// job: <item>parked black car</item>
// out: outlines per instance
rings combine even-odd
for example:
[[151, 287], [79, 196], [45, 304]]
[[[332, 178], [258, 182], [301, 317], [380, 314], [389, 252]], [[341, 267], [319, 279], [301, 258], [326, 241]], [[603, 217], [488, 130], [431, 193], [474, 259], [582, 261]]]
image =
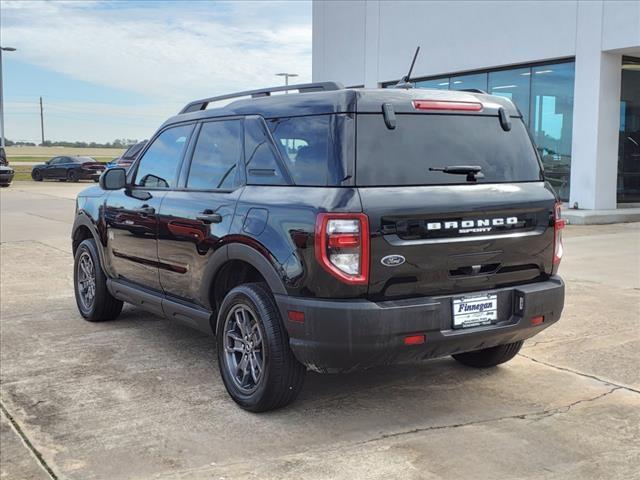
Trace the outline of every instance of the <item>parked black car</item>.
[[119, 157], [110, 162], [105, 166], [108, 168], [120, 167], [127, 169], [129, 168], [148, 141], [149, 140], [143, 140], [132, 145]]
[[75, 182], [82, 180], [93, 180], [97, 182], [100, 175], [105, 169], [105, 165], [90, 157], [84, 156], [59, 156], [51, 159], [41, 165], [34, 166], [31, 173], [32, 179], [36, 181], [41, 181], [45, 179], [54, 179]]
[[0, 147], [0, 166], [8, 166], [9, 163], [6, 154], [5, 149], [2, 147]]
[[11, 182], [13, 181], [14, 175], [14, 170], [10, 167], [6, 165], [0, 165], [0, 187], [6, 187], [10, 186]]
[[[555, 193], [544, 180], [542, 165], [517, 108], [505, 98], [470, 92], [387, 89], [345, 89], [332, 82], [265, 89], [192, 102], [159, 129], [128, 172], [118, 167], [104, 172], [98, 185], [79, 194], [72, 239], [75, 260], [75, 292], [79, 313], [89, 321], [114, 320], [127, 302], [217, 336], [218, 365], [230, 396], [246, 410], [263, 411], [289, 404], [300, 391], [306, 370], [337, 372], [450, 355], [467, 366], [485, 368], [513, 359], [524, 342], [558, 320], [564, 303], [564, 283], [556, 274], [562, 255], [560, 207]], [[210, 103], [245, 96], [221, 108], [207, 108]], [[299, 94], [270, 95], [283, 90], [297, 90]]]

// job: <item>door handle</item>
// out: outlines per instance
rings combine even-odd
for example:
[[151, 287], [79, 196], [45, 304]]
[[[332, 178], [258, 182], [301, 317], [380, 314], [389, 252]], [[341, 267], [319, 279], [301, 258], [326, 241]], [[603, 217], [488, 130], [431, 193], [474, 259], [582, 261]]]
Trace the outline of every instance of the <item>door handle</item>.
[[133, 212], [138, 214], [145, 215], [153, 215], [155, 212], [155, 208], [147, 205], [143, 205], [141, 208], [137, 209], [133, 209]]
[[222, 216], [218, 213], [216, 213], [209, 209], [207, 209], [202, 212], [196, 216], [196, 219], [203, 222], [208, 224], [211, 223], [218, 223], [222, 222]]

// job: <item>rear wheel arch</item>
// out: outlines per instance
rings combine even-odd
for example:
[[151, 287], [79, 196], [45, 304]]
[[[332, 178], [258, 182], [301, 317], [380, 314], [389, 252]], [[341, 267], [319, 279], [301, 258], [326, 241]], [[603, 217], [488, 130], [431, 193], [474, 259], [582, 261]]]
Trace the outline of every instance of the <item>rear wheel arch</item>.
[[264, 257], [264, 255], [248, 245], [236, 243], [232, 243], [219, 248], [211, 258], [202, 278], [200, 295], [202, 303], [206, 304], [213, 310], [211, 330], [216, 331], [217, 313], [219, 308], [227, 293], [237, 286], [248, 283], [261, 283], [268, 287], [272, 294], [287, 294], [284, 284], [272, 263]]

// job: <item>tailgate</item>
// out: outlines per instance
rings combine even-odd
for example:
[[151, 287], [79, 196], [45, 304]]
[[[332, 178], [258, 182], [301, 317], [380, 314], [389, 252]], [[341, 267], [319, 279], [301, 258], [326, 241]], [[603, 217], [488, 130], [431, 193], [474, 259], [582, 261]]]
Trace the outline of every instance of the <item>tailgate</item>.
[[546, 277], [552, 270], [554, 232], [552, 221], [555, 197], [542, 181], [510, 184], [488, 184], [403, 187], [372, 187], [359, 189], [364, 212], [369, 216], [371, 236], [369, 297], [376, 300], [423, 295], [434, 295], [483, 290], [532, 281]]

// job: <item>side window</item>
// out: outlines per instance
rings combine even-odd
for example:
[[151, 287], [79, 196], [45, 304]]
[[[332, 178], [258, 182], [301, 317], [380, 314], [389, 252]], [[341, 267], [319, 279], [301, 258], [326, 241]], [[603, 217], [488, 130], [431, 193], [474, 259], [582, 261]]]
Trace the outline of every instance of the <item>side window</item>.
[[193, 154], [187, 181], [187, 188], [210, 190], [215, 189], [229, 189], [239, 184], [239, 175], [237, 169], [237, 164], [243, 154], [242, 141], [243, 137], [242, 124], [241, 120], [224, 120], [204, 123], [201, 128]]
[[245, 147], [246, 169], [247, 184], [254, 185], [287, 185], [288, 183], [282, 172], [277, 159], [277, 154], [271, 142], [263, 120], [255, 118], [249, 118], [245, 120]]
[[317, 116], [283, 118], [269, 121], [269, 127], [285, 160], [294, 180], [297, 185], [307, 185], [324, 186], [329, 184], [329, 159], [333, 153], [329, 151], [330, 129], [330, 115], [325, 115]]
[[165, 130], [156, 138], [140, 160], [138, 165], [134, 185], [151, 188], [170, 188], [174, 187], [177, 179], [177, 170], [187, 144], [193, 125], [183, 125]]

